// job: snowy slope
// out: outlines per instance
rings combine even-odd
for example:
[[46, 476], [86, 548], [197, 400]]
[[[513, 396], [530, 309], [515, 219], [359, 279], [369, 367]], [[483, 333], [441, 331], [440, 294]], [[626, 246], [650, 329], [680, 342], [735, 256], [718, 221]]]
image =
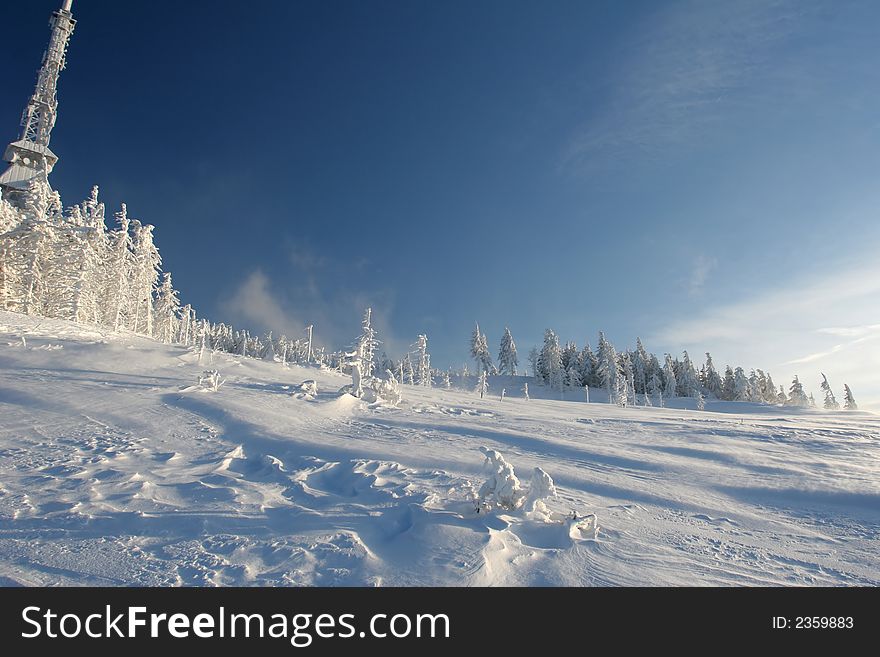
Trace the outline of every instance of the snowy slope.
[[[197, 353], [134, 336], [109, 334], [71, 324], [0, 312], [0, 582], [5, 584], [190, 585], [648, 585], [880, 584], [880, 417], [869, 413], [799, 411], [742, 404], [709, 404], [706, 410], [622, 408], [579, 400], [522, 399], [521, 380], [492, 381], [491, 398], [482, 401], [470, 391], [404, 388], [401, 408], [373, 408], [337, 391], [348, 381], [337, 374], [215, 354], [212, 363], [227, 380], [217, 393], [192, 389], [206, 363], [199, 364]], [[475, 513], [472, 498], [485, 478], [479, 446], [499, 450], [525, 481], [536, 465], [554, 477], [561, 496], [549, 505], [561, 513], [598, 514], [597, 535], [573, 531], [567, 522], [548, 522], [518, 513]], [[319, 394], [313, 401], [290, 394], [304, 379], [317, 379]], [[502, 402], [497, 397], [503, 384], [510, 396]]]

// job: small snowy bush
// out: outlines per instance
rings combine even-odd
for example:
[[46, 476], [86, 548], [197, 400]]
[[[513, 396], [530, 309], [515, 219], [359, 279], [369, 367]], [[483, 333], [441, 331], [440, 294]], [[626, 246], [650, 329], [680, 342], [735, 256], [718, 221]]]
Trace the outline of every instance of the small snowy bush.
[[390, 370], [385, 370], [386, 379], [374, 381], [373, 387], [375, 391], [376, 401], [384, 403], [393, 406], [397, 406], [402, 399], [398, 382]]
[[306, 380], [298, 386], [293, 394], [294, 397], [298, 399], [304, 399], [309, 401], [314, 400], [318, 393], [317, 384], [315, 380]]
[[490, 470], [490, 477], [482, 486], [478, 494], [478, 507], [496, 505], [507, 510], [514, 510], [522, 504], [525, 494], [514, 472], [513, 466], [506, 462], [502, 455], [498, 452], [480, 446], [480, 451], [484, 454], [486, 467]]
[[226, 380], [221, 378], [219, 372], [216, 370], [206, 370], [199, 376], [198, 385], [202, 388], [216, 393]]
[[521, 509], [527, 512], [549, 517], [551, 513], [543, 501], [557, 496], [556, 488], [550, 475], [540, 468], [534, 468], [528, 490], [523, 489], [519, 480], [516, 476], [512, 465], [507, 462], [499, 452], [480, 446], [480, 451], [485, 455], [485, 464], [491, 473], [489, 478], [484, 482], [477, 495], [477, 511], [497, 507], [510, 511]]
[[528, 494], [524, 503], [524, 507], [527, 512], [549, 515], [550, 512], [543, 500], [557, 498], [557, 491], [554, 483], [549, 474], [539, 467], [536, 467], [533, 471]]

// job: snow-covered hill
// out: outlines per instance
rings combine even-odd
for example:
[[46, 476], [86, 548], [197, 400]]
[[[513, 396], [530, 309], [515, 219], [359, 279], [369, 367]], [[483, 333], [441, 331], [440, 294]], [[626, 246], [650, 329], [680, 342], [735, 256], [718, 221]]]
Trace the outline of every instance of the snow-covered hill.
[[[194, 388], [206, 365], [196, 352], [134, 336], [109, 334], [64, 322], [0, 312], [0, 581], [5, 584], [260, 585], [505, 585], [880, 584], [880, 417], [862, 412], [798, 411], [739, 403], [709, 403], [706, 410], [622, 408], [579, 400], [522, 399], [520, 381], [495, 381], [485, 401], [470, 391], [404, 388], [400, 408], [373, 407], [337, 391], [348, 381], [337, 374], [215, 354], [212, 365], [227, 381], [216, 393]], [[486, 477], [480, 446], [500, 451], [525, 482], [536, 465], [550, 473], [559, 489], [554, 522], [519, 512], [475, 513], [473, 497]], [[598, 515], [598, 533], [577, 531], [578, 524], [559, 518], [572, 512]], [[317, 397], [292, 394], [306, 378], [318, 381]], [[497, 398], [502, 385], [511, 393], [503, 402]]]

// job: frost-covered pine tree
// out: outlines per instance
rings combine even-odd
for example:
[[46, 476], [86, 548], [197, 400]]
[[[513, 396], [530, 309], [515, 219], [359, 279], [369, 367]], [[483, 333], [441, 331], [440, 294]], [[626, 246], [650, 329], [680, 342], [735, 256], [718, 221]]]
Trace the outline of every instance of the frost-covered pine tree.
[[499, 373], [503, 375], [516, 376], [518, 363], [516, 346], [509, 328], [505, 327], [503, 336], [501, 341], [498, 358], [498, 364]]
[[161, 258], [153, 240], [153, 227], [134, 220], [131, 222], [132, 242], [131, 267], [129, 283], [129, 293], [130, 299], [127, 304], [131, 313], [129, 328], [138, 333], [153, 337], [153, 296], [160, 270]]
[[573, 388], [581, 388], [581, 381], [580, 374], [576, 365], [576, 363], [572, 363], [569, 367], [566, 376], [566, 386]]
[[157, 291], [155, 305], [155, 312], [156, 326], [155, 337], [168, 344], [173, 341], [178, 328], [180, 304], [177, 291], [172, 287], [171, 272], [165, 272], [161, 283]]
[[614, 398], [616, 404], [622, 407], [627, 407], [629, 404], [629, 386], [626, 378], [622, 376], [618, 376], [615, 383], [616, 387]]
[[372, 325], [372, 310], [369, 306], [365, 310], [362, 322], [362, 331], [357, 341], [356, 348], [359, 354], [361, 365], [361, 372], [364, 378], [369, 380], [373, 378], [374, 368], [374, 355], [379, 344], [376, 332]]
[[573, 365], [577, 366], [579, 359], [579, 352], [576, 343], [570, 340], [562, 349], [561, 357], [562, 367], [564, 372], [568, 372], [569, 368]]
[[647, 382], [647, 371], [649, 360], [648, 354], [638, 336], [636, 348], [632, 355], [632, 367], [635, 393], [640, 394], [645, 393]]
[[835, 397], [825, 374], [821, 372], [822, 379], [821, 388], [824, 393], [825, 398], [824, 401], [824, 408], [830, 410], [838, 410], [840, 406]]
[[730, 365], [726, 366], [724, 379], [722, 385], [722, 394], [721, 399], [731, 401], [735, 399], [736, 393], [736, 389], [734, 371]]
[[599, 336], [597, 359], [597, 376], [599, 385], [607, 391], [610, 401], [616, 396], [618, 388], [618, 380], [619, 378], [617, 354], [613, 346], [606, 338], [603, 332], [600, 331]]
[[402, 382], [411, 385], [415, 385], [415, 373], [413, 364], [409, 353], [407, 353], [402, 361], [403, 367], [402, 376], [403, 374]]
[[544, 344], [538, 358], [538, 370], [540, 373], [540, 380], [552, 389], [561, 391], [564, 380], [564, 373], [562, 368], [561, 351], [558, 337], [552, 329], [545, 329]]
[[442, 378], [442, 382], [443, 388], [447, 390], [451, 389], [451, 381], [449, 369], [443, 372]]
[[734, 394], [733, 399], [737, 401], [749, 401], [751, 396], [749, 386], [749, 382], [742, 367], [737, 367], [734, 373]]
[[701, 411], [705, 410], [705, 398], [702, 392], [698, 390], [696, 394], [696, 404], [697, 410]]
[[416, 350], [416, 371], [415, 376], [416, 384], [425, 387], [431, 387], [432, 381], [430, 363], [430, 356], [427, 350], [427, 335], [420, 334], [414, 346]]
[[598, 360], [588, 341], [581, 352], [579, 359], [581, 367], [581, 379], [584, 384], [596, 387], [600, 385], [598, 381]]
[[766, 377], [765, 392], [765, 399], [766, 403], [771, 404], [775, 404], [779, 403], [776, 387], [769, 372], [768, 372]]
[[110, 245], [109, 261], [108, 265], [106, 295], [107, 304], [106, 309], [108, 313], [106, 323], [115, 331], [124, 327], [129, 313], [130, 298], [128, 284], [133, 269], [131, 236], [129, 231], [130, 223], [127, 212], [127, 206], [123, 203], [115, 218], [120, 226], [109, 235]]
[[858, 406], [850, 388], [847, 383], [843, 386], [845, 387], [844, 408], [846, 410], [858, 410]]
[[723, 397], [723, 382], [715, 367], [710, 353], [706, 351], [706, 361], [704, 366], [705, 376], [705, 386], [708, 391], [719, 400]]
[[525, 400], [530, 400], [529, 393], [528, 382], [524, 382], [522, 390]]
[[648, 381], [646, 399], [649, 395], [657, 401], [657, 405], [662, 408], [662, 385], [658, 371], [654, 371]]
[[471, 339], [471, 356], [476, 361], [478, 373], [481, 370], [489, 373], [493, 372], [493, 368], [491, 356], [489, 352], [488, 341], [486, 335], [480, 332], [480, 328], [478, 323], [476, 323], [474, 332]]
[[489, 389], [488, 380], [488, 375], [486, 370], [481, 370], [477, 380], [477, 384], [474, 391], [478, 393], [482, 399]]
[[798, 378], [798, 376], [795, 376], [791, 385], [787, 401], [788, 405], [799, 407], [805, 407], [809, 406], [809, 401], [807, 396], [804, 391], [803, 387]]
[[700, 389], [700, 383], [696, 371], [687, 351], [684, 351], [677, 379], [677, 390], [679, 395], [685, 397], [694, 397]]
[[276, 357], [276, 351], [274, 341], [272, 336], [272, 332], [269, 332], [265, 339], [265, 343], [262, 349], [262, 359], [267, 361], [274, 362]]
[[669, 400], [677, 395], [677, 382], [675, 374], [675, 368], [673, 360], [670, 354], [665, 354], [665, 362], [663, 370], [664, 385], [663, 389], [664, 397]]

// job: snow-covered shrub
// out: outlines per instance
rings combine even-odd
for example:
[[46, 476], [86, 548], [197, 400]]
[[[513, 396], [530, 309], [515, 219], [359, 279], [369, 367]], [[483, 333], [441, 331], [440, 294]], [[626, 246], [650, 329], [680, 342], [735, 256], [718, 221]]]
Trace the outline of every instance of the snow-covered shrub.
[[306, 380], [298, 386], [296, 386], [293, 396], [298, 399], [304, 399], [309, 401], [314, 400], [318, 393], [318, 389], [316, 381], [312, 380]]
[[528, 493], [524, 503], [524, 507], [527, 512], [537, 513], [545, 515], [549, 515], [550, 512], [543, 500], [557, 498], [557, 491], [554, 483], [549, 474], [539, 467], [536, 467], [533, 471]]
[[219, 372], [216, 370], [206, 370], [199, 376], [198, 385], [202, 388], [216, 393], [226, 380], [221, 378]]
[[513, 466], [507, 462], [499, 452], [480, 446], [480, 451], [484, 454], [486, 467], [490, 472], [490, 476], [482, 485], [477, 496], [477, 510], [498, 507], [509, 511], [520, 510], [550, 518], [551, 514], [544, 500], [556, 498], [557, 491], [553, 481], [549, 474], [539, 467], [534, 468], [528, 490], [524, 489], [516, 475]]
[[522, 503], [526, 494], [514, 472], [513, 466], [506, 462], [502, 455], [495, 450], [480, 447], [480, 451], [485, 455], [485, 463], [490, 472], [489, 478], [482, 486], [478, 494], [478, 507], [496, 505], [507, 510], [516, 510]]
[[402, 399], [398, 382], [391, 371], [386, 369], [385, 375], [385, 379], [374, 381], [373, 388], [375, 392], [376, 401], [393, 406], [397, 406]]

